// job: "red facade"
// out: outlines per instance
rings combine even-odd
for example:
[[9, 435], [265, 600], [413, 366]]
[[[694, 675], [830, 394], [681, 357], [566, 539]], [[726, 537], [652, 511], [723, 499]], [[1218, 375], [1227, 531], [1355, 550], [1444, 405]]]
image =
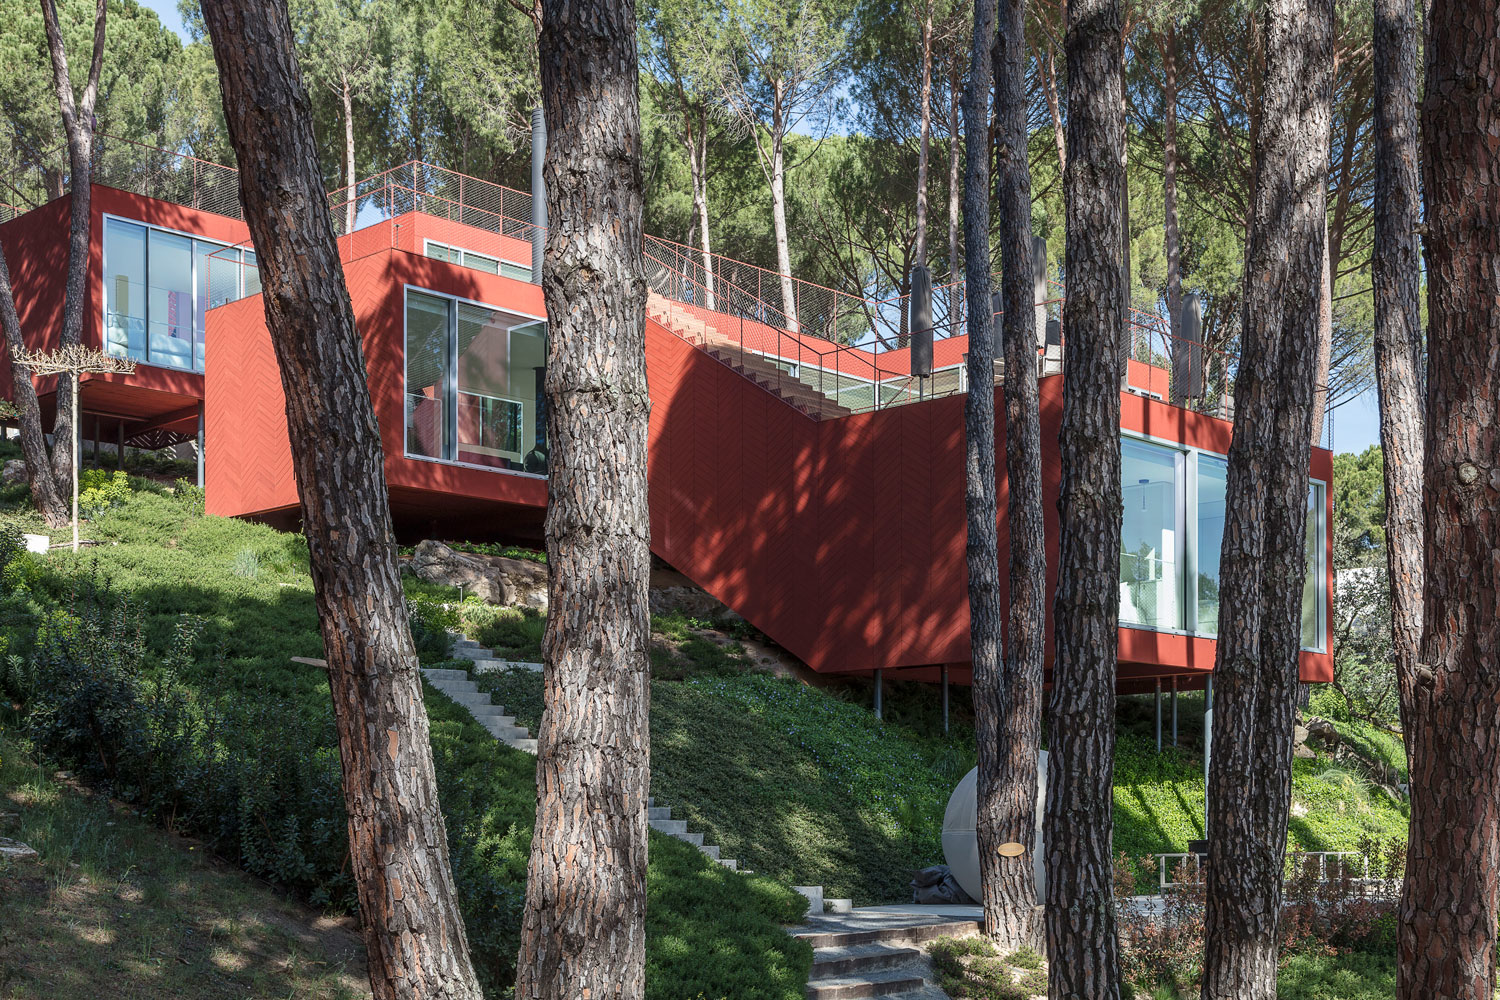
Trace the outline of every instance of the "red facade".
[[[964, 535], [963, 396], [953, 395], [830, 419], [816, 420], [653, 319], [647, 323], [647, 365], [652, 404], [649, 459], [652, 551], [820, 672], [892, 671], [901, 676], [933, 679], [942, 665], [964, 682], [969, 662]], [[423, 256], [429, 239], [518, 263], [529, 258], [529, 242], [410, 212], [340, 238], [351, 299], [363, 341], [372, 399], [382, 435], [393, 516], [402, 537], [540, 539], [547, 481], [537, 476], [410, 457], [404, 443], [405, 295], [410, 286], [537, 318], [546, 314], [538, 285]], [[84, 409], [130, 429], [195, 424], [198, 402], [204, 400], [208, 512], [255, 517], [291, 527], [298, 519], [282, 387], [258, 295], [208, 312], [205, 375], [140, 365], [134, 375], [85, 383]], [[61, 312], [67, 205], [62, 199], [0, 227], [25, 325], [39, 346]], [[1176, 676], [1183, 688], [1199, 687], [1214, 663], [1214, 640], [1170, 631], [1120, 628], [1120, 689], [1143, 690], [1154, 678]], [[232, 243], [247, 239], [242, 222], [97, 187], [87, 343], [100, 345], [101, 216], [106, 213]], [[1122, 429], [1220, 454], [1229, 450], [1230, 423], [1122, 391]], [[1055, 553], [1063, 376], [1050, 376], [1041, 383], [1047, 544]], [[900, 369], [906, 352], [845, 352], [842, 363]], [[1301, 676], [1312, 682], [1332, 679], [1332, 656], [1304, 652]], [[1162, 370], [1131, 362], [1131, 386], [1150, 392]], [[957, 338], [937, 343], [939, 367], [960, 362], [964, 345]], [[1315, 448], [1311, 476], [1329, 482], [1331, 453]], [[739, 334], [748, 348], [754, 337], [787, 338], [786, 332], [767, 328]], [[1006, 487], [1000, 462], [1000, 545], [1004, 552]], [[824, 350], [809, 336], [800, 349]]]

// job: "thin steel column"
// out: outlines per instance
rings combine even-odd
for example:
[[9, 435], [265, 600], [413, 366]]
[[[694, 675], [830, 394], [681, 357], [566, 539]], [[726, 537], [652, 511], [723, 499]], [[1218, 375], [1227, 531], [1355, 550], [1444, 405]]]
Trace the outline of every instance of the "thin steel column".
[[877, 668], [874, 672], [874, 679], [875, 683], [874, 692], [874, 712], [877, 719], [879, 720], [883, 719], [883, 670]]
[[1171, 734], [1172, 744], [1174, 747], [1178, 745], [1178, 678], [1174, 674], [1172, 678], [1171, 697]]
[[117, 426], [117, 469], [124, 469], [125, 465], [125, 443], [124, 422], [122, 419]]
[[941, 668], [942, 682], [942, 695], [943, 729], [946, 735], [949, 731], [949, 670], [946, 665]]
[[1156, 749], [1159, 754], [1162, 749], [1162, 687], [1160, 677], [1155, 680], [1155, 694], [1154, 698], [1155, 710], [1155, 727]]
[[197, 484], [201, 489], [205, 484], [204, 433], [204, 407], [201, 401], [198, 407], [198, 416], [196, 442], [197, 464]]
[[1209, 831], [1209, 813], [1208, 792], [1211, 763], [1213, 715], [1213, 678], [1210, 674], [1206, 680], [1204, 722], [1204, 763], [1205, 785], [1205, 809], [1204, 818], [1205, 840], [1211, 835]]

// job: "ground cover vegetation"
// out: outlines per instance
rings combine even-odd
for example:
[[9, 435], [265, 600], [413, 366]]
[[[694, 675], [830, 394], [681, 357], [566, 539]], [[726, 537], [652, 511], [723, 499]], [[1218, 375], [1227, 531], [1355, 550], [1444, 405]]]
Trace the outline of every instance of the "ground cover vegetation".
[[[171, 492], [151, 480], [131, 479], [129, 495], [101, 511], [86, 532], [98, 543], [77, 558], [59, 552], [43, 560], [20, 551], [15, 529], [41, 530], [23, 497], [9, 495], [0, 565], [0, 657], [8, 726], [29, 741], [29, 752], [174, 830], [186, 832], [243, 869], [332, 912], [350, 912], [354, 903], [326, 674], [290, 658], [322, 655], [303, 538], [250, 523], [204, 516], [198, 491]], [[780, 931], [806, 908], [802, 898], [770, 878], [729, 873], [679, 841], [653, 835], [648, 886], [653, 899], [648, 930], [648, 997], [747, 996], [788, 1000], [801, 995], [811, 951]], [[462, 709], [428, 688], [427, 703], [440, 794], [467, 931], [486, 990], [497, 996], [512, 983], [535, 796], [533, 757], [498, 744]], [[423, 657], [445, 656], [446, 636], [418, 608], [412, 629]]]
[[[857, 905], [901, 901], [909, 897], [908, 881], [916, 869], [942, 862], [941, 829], [951, 789], [975, 763], [973, 723], [967, 688], [953, 688], [950, 734], [942, 732], [940, 693], [931, 685], [887, 683], [883, 721], [874, 719], [868, 686], [819, 685], [753, 672], [734, 642], [705, 623], [670, 614], [653, 618], [652, 758], [654, 794], [744, 865], [792, 884], [823, 884], [828, 896], [853, 898]], [[1156, 752], [1149, 698], [1124, 698], [1119, 722], [1114, 784], [1115, 851], [1130, 857], [1139, 892], [1155, 891], [1157, 870], [1139, 859], [1158, 853], [1184, 852], [1203, 830], [1202, 695], [1194, 692], [1179, 697], [1179, 745]], [[1379, 786], [1405, 773], [1400, 742], [1389, 733], [1345, 713], [1335, 692], [1319, 692], [1309, 710], [1334, 721], [1341, 743], [1294, 764], [1294, 803], [1288, 846], [1306, 851], [1355, 851], [1365, 842], [1405, 838], [1405, 808]], [[542, 710], [542, 679], [532, 671], [517, 668], [475, 678], [522, 724], [534, 730]], [[528, 622], [517, 612], [492, 608], [488, 616]]]

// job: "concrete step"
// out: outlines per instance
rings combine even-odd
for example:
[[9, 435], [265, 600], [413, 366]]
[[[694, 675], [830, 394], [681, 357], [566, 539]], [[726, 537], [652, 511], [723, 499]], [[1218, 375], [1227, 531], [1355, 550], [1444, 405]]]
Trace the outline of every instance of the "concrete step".
[[738, 870], [738, 859], [724, 858], [716, 858], [718, 864], [731, 870]]
[[663, 820], [647, 820], [650, 828], [669, 835], [678, 836], [687, 832], [687, 820], [661, 819]]
[[853, 910], [852, 899], [845, 898], [831, 899], [825, 898], [825, 912], [833, 914], [851, 914]]
[[515, 748], [534, 755], [537, 753], [537, 739], [517, 739], [506, 742], [511, 746]]
[[715, 845], [699, 845], [699, 851], [714, 860], [719, 860], [720, 848]]
[[[671, 807], [655, 807], [648, 804], [648, 821], [653, 820], [667, 820], [671, 819]], [[648, 803], [652, 800], [648, 799]]]
[[695, 847], [702, 848], [704, 835], [702, 832], [696, 832], [688, 831], [672, 835], [676, 838]]
[[805, 996], [810, 1000], [855, 1000], [865, 998], [897, 995], [908, 991], [924, 989], [928, 984], [919, 967], [880, 969], [846, 975], [821, 977], [808, 980]]
[[468, 679], [468, 671], [454, 668], [423, 668], [423, 675], [436, 686], [439, 681], [463, 681]]
[[815, 951], [810, 979], [854, 975], [878, 969], [886, 969], [920, 961], [921, 951], [915, 948], [874, 943], [865, 945], [819, 949]]
[[460, 636], [454, 639], [452, 645], [453, 649], [464, 648], [480, 648], [479, 643], [472, 639]]
[[471, 660], [489, 659], [493, 657], [492, 651], [478, 646], [458, 646], [456, 645], [453, 650], [454, 657]]
[[451, 696], [456, 693], [476, 693], [479, 689], [476, 681], [466, 679], [444, 679], [437, 686]]
[[443, 690], [452, 700], [471, 709], [490, 707], [500, 707], [492, 705], [490, 692], [455, 690], [449, 691], [440, 685], [438, 690]]
[[[807, 941], [815, 949], [853, 946], [872, 943], [917, 945], [946, 936], [961, 937], [973, 935], [982, 929], [980, 922], [971, 920], [920, 922], [884, 925], [876, 927], [862, 927], [846, 928], [836, 919], [810, 919], [808, 925], [793, 931], [793, 935]], [[815, 910], [810, 913], [810, 918], [816, 918], [819, 911]]]
[[500, 672], [512, 669], [522, 669], [540, 673], [543, 669], [541, 663], [508, 660], [492, 658], [492, 655], [485, 658], [475, 658], [473, 667], [474, 673], [483, 673]]

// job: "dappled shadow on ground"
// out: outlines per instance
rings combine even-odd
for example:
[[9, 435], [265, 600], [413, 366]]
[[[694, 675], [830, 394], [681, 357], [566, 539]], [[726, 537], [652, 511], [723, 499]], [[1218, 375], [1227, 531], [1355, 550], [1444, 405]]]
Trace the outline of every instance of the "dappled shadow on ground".
[[325, 917], [286, 900], [267, 886], [212, 858], [200, 843], [169, 835], [103, 799], [55, 780], [46, 772], [16, 761], [10, 746], [0, 780], [0, 835], [22, 840], [38, 851], [38, 857], [0, 865], [0, 999], [69, 1000], [94, 996], [129, 998], [202, 998], [208, 1000], [290, 996], [312, 1000], [347, 1000], [369, 996], [361, 941], [350, 920]]

